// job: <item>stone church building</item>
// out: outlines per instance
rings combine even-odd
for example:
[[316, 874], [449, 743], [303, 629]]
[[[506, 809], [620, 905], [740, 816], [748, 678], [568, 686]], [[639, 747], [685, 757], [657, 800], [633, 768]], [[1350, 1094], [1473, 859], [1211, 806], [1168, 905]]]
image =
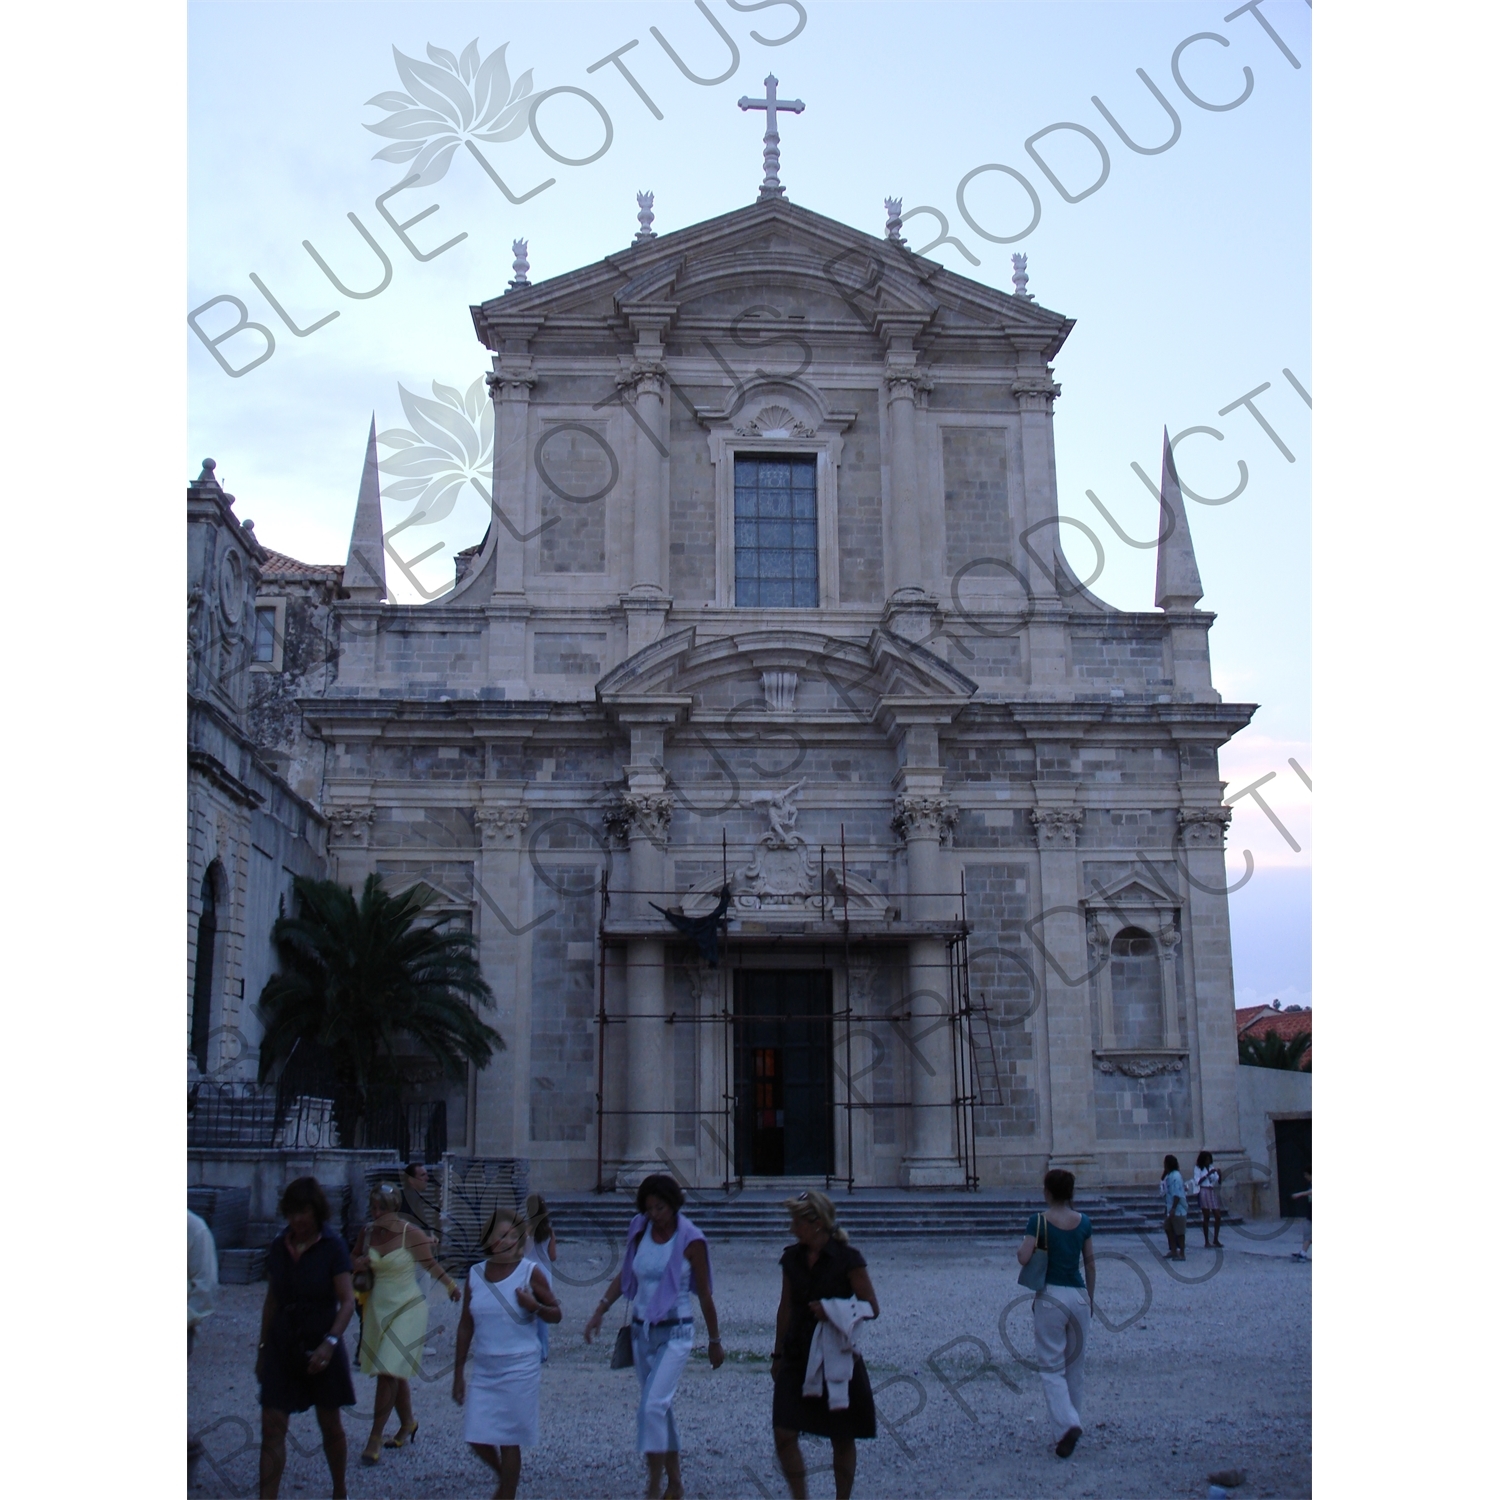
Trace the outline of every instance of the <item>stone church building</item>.
[[[449, 1099], [450, 1144], [475, 1156], [530, 1158], [533, 1184], [554, 1191], [628, 1185], [656, 1169], [699, 1187], [781, 1178], [871, 1186], [1033, 1185], [1049, 1165], [1067, 1165], [1089, 1186], [1155, 1182], [1164, 1151], [1238, 1157], [1237, 1058], [1218, 749], [1253, 714], [1213, 690], [1197, 566], [1170, 461], [1164, 471], [1156, 610], [1125, 613], [1094, 597], [1061, 556], [1053, 430], [1053, 365], [1073, 325], [1018, 288], [1006, 295], [909, 252], [895, 204], [882, 239], [790, 203], [771, 177], [753, 205], [674, 233], [651, 232], [597, 263], [531, 286], [522, 247], [510, 289], [471, 308], [495, 410], [492, 522], [445, 595], [420, 607], [389, 603], [373, 433], [346, 566], [319, 569], [239, 541], [263, 633], [241, 704], [215, 710], [252, 749], [263, 803], [248, 814], [284, 883], [297, 859], [357, 888], [369, 872], [433, 888], [438, 913], [475, 931], [506, 1049]], [[240, 530], [208, 470], [188, 495], [219, 531]], [[189, 892], [228, 835], [196, 813]], [[244, 971], [232, 995], [235, 1024], [250, 1030], [261, 971]], [[266, 898], [241, 939], [268, 952]]]

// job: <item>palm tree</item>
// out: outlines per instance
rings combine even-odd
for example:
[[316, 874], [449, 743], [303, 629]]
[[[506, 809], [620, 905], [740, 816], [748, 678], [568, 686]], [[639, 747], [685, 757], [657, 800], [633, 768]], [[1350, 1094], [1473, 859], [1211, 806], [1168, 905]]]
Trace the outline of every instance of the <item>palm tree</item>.
[[1304, 1033], [1287, 1040], [1273, 1032], [1257, 1038], [1241, 1036], [1239, 1040], [1239, 1062], [1244, 1065], [1296, 1071], [1311, 1071], [1311, 1060], [1303, 1060], [1311, 1043], [1311, 1033]]
[[412, 1038], [454, 1078], [463, 1078], [466, 1064], [482, 1066], [505, 1045], [502, 1036], [477, 1016], [470, 1002], [493, 1008], [494, 996], [480, 969], [473, 934], [418, 921], [436, 893], [420, 886], [393, 897], [371, 873], [357, 902], [352, 890], [332, 881], [295, 878], [296, 915], [279, 917], [270, 934], [280, 957], [280, 969], [262, 989], [258, 1005], [265, 1027], [260, 1056], [260, 1081], [301, 1042], [332, 1055], [343, 1139], [352, 1144], [355, 1124], [376, 1097], [394, 1093], [397, 1080], [395, 1049], [398, 1037]]

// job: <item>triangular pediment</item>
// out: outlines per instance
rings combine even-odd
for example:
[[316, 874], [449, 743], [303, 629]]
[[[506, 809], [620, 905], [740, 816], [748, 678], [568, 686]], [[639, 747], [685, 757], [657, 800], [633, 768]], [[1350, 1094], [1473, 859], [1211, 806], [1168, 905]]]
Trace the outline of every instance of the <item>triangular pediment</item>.
[[905, 247], [782, 199], [751, 205], [625, 249], [598, 262], [491, 299], [470, 309], [481, 341], [498, 352], [506, 338], [565, 331], [575, 336], [590, 323], [621, 329], [632, 311], [651, 304], [691, 323], [743, 315], [749, 291], [760, 301], [769, 281], [801, 307], [810, 327], [847, 323], [876, 337], [883, 322], [894, 321], [914, 335], [966, 330], [1018, 338], [1050, 360], [1071, 330], [1072, 321], [1032, 302], [959, 275]]
[[1123, 910], [1135, 907], [1159, 908], [1180, 906], [1182, 898], [1168, 887], [1164, 880], [1138, 867], [1104, 886], [1094, 881], [1085, 900], [1090, 907], [1115, 907]]

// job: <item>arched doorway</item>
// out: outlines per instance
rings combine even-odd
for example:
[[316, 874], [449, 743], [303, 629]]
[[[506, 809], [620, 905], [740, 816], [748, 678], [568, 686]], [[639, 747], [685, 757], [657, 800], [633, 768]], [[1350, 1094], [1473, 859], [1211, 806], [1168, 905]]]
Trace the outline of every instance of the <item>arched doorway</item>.
[[190, 1023], [190, 1052], [195, 1059], [200, 1073], [207, 1074], [208, 1047], [217, 952], [218, 925], [217, 874], [221, 872], [221, 867], [216, 860], [205, 873], [200, 891], [201, 912], [198, 925], [192, 1011]]

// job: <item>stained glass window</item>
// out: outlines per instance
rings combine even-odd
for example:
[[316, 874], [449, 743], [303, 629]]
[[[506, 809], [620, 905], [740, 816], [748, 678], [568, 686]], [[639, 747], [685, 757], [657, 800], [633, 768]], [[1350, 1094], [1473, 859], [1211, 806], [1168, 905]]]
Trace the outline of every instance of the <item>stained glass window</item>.
[[738, 607], [817, 607], [819, 603], [816, 461], [812, 456], [741, 457], [735, 459], [735, 602]]

